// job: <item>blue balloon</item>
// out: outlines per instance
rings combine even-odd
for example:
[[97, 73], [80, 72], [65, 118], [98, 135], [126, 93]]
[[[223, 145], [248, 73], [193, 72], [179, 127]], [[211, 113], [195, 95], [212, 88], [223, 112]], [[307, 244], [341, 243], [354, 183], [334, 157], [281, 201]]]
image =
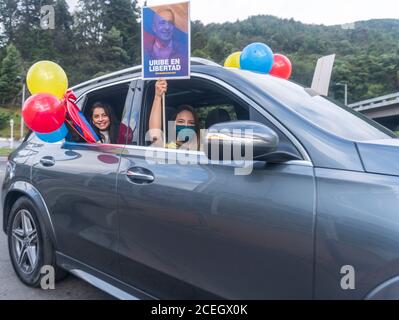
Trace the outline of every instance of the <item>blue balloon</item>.
[[38, 133], [36, 132], [37, 137], [43, 141], [49, 143], [54, 143], [64, 140], [68, 133], [68, 130], [65, 124], [63, 124], [58, 130], [51, 132], [53, 133], [44, 134]]
[[247, 46], [243, 51], [241, 55], [240, 60], [241, 69], [267, 74], [271, 72], [274, 62], [274, 55], [271, 49], [266, 44], [260, 43], [254, 43]]

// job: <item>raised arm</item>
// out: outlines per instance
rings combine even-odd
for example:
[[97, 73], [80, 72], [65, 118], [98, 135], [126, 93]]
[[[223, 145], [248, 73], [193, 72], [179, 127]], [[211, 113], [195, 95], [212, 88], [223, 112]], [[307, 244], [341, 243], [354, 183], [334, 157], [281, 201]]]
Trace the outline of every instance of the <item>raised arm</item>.
[[153, 103], [149, 122], [150, 136], [153, 142], [162, 142], [162, 98], [163, 94], [167, 92], [167, 81], [162, 79], [161, 79], [156, 82], [155, 89], [155, 95]]

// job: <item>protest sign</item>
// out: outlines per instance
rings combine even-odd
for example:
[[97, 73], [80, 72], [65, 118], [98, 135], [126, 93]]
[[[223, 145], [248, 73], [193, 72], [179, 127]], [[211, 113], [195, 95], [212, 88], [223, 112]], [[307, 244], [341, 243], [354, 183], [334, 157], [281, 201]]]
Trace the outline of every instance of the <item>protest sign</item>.
[[185, 79], [190, 78], [190, 9], [189, 2], [150, 7], [143, 7], [142, 12], [142, 63], [143, 69], [142, 73], [143, 79], [149, 80], [162, 78], [167, 79]]

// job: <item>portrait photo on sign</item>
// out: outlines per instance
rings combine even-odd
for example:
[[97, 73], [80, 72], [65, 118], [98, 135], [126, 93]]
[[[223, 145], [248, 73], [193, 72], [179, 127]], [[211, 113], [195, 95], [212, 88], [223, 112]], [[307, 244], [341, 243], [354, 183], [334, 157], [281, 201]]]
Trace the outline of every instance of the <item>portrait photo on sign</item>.
[[190, 78], [190, 6], [188, 2], [158, 6], [150, 7], [143, 7], [142, 12], [142, 53], [143, 79], [155, 79], [162, 78], [169, 79]]

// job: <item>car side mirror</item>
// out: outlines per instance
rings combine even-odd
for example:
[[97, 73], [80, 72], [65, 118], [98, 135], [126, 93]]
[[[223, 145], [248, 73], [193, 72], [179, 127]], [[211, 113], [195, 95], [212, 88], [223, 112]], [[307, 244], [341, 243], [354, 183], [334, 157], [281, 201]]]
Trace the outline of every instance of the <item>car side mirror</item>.
[[208, 158], [213, 161], [257, 161], [276, 162], [276, 163], [299, 159], [296, 155], [282, 151], [277, 151], [279, 143], [279, 138], [276, 132], [270, 128], [260, 123], [251, 121], [233, 121], [231, 122], [220, 123], [211, 127], [206, 134], [204, 144], [204, 150]]

